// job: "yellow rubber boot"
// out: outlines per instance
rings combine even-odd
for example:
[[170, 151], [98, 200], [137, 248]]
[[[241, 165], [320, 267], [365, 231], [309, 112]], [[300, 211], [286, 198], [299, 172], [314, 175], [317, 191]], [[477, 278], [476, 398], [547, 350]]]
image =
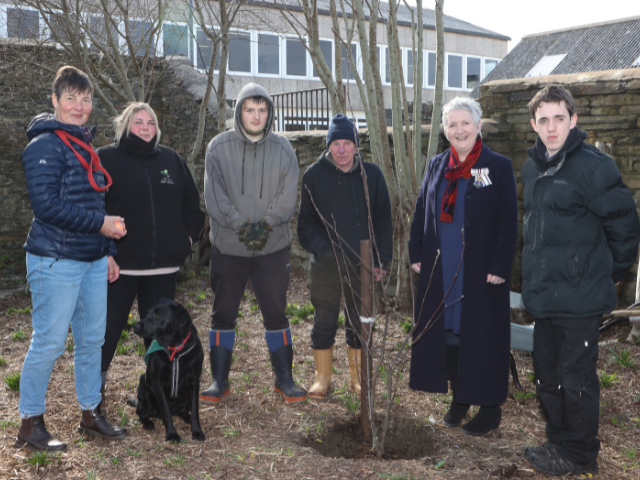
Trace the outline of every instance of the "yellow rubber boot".
[[360, 379], [359, 378], [361, 370], [361, 349], [357, 349], [347, 346], [348, 351], [348, 355], [350, 375], [350, 388], [360, 395], [361, 391]]
[[325, 399], [328, 391], [331, 385], [332, 367], [332, 348], [320, 350], [316, 349], [312, 349], [316, 366], [315, 377], [315, 382], [307, 393], [307, 397], [318, 399]]

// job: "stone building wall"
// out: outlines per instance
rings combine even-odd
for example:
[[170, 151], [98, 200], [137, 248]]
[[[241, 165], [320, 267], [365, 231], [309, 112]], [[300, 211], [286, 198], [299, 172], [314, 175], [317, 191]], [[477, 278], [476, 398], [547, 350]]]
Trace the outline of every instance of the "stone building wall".
[[[522, 219], [522, 185], [519, 180], [519, 172], [527, 158], [527, 148], [532, 147], [538, 135], [532, 129], [527, 105], [537, 91], [549, 84], [561, 84], [571, 92], [575, 100], [578, 118], [577, 126], [588, 133], [587, 142], [594, 145], [614, 159], [621, 173], [623, 181], [632, 191], [636, 204], [640, 204], [640, 68], [576, 74], [550, 76], [490, 82], [480, 87], [480, 100], [486, 120], [484, 140], [491, 148], [513, 160], [517, 183], [520, 208], [520, 219]], [[634, 302], [637, 262], [626, 278], [620, 298], [623, 303], [629, 304]], [[521, 282], [521, 256], [522, 246], [520, 221], [520, 231], [518, 253], [514, 267], [513, 283]]]

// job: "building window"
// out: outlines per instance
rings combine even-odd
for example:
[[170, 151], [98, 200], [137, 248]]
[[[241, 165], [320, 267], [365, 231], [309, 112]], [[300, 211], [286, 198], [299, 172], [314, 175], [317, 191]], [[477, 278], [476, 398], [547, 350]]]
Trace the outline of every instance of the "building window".
[[[341, 61], [342, 69], [342, 79], [348, 79], [352, 80], [355, 79], [355, 76], [351, 66], [346, 48], [343, 44], [341, 47], [342, 57]], [[357, 44], [353, 43], [351, 45], [351, 54], [353, 58], [354, 62], [356, 66], [358, 65]]]
[[71, 43], [71, 38], [68, 33], [68, 25], [74, 25], [77, 19], [76, 14], [66, 14], [62, 12], [56, 12], [48, 15], [50, 34], [50, 40], [62, 44], [67, 44]]
[[286, 75], [291, 76], [307, 77], [307, 53], [304, 44], [298, 39], [286, 38]]
[[[333, 45], [332, 41], [328, 40], [319, 40], [320, 49], [323, 57], [331, 72], [333, 73], [334, 69], [333, 68]], [[313, 66], [313, 74], [312, 72], [314, 78], [319, 78], [318, 72], [316, 70]]]
[[425, 62], [427, 66], [427, 86], [431, 87], [435, 87], [436, 71], [436, 52], [427, 52], [427, 61]]
[[[196, 28], [196, 34], [195, 38], [197, 47], [196, 52], [196, 67], [202, 69], [206, 70], [209, 66], [213, 50], [213, 42], [201, 28]], [[220, 51], [218, 50], [214, 66], [214, 70], [219, 70], [220, 60]]]
[[389, 52], [389, 48], [385, 47], [384, 51], [385, 61], [384, 79], [384, 83], [390, 84], [390, 67]]
[[538, 61], [534, 66], [524, 77], [532, 77], [550, 75], [566, 56], [568, 54], [561, 54], [559, 55], [553, 55], [545, 56]]
[[462, 74], [463, 68], [463, 57], [460, 55], [447, 55], [447, 84], [449, 88], [462, 88], [463, 86], [462, 80], [463, 80]]
[[280, 75], [280, 52], [279, 37], [276, 35], [258, 33], [258, 74], [271, 74]]
[[481, 78], [481, 58], [468, 56], [466, 59], [466, 89], [473, 89], [479, 82]]
[[6, 15], [7, 35], [9, 38], [30, 39], [39, 39], [39, 13], [34, 10], [15, 8], [6, 8]]
[[107, 45], [109, 38], [107, 34], [107, 27], [109, 27], [112, 40], [116, 45], [119, 45], [119, 38], [117, 32], [116, 27], [111, 20], [106, 24], [105, 18], [101, 16], [90, 16], [88, 23], [88, 30], [87, 34], [91, 43], [91, 50], [97, 50], [96, 45]]
[[189, 58], [189, 34], [187, 25], [171, 24], [165, 23], [163, 26], [163, 51], [165, 56], [170, 55], [181, 55]]
[[413, 56], [413, 50], [409, 49], [406, 52], [406, 77], [405, 81], [408, 86], [414, 85], [414, 79]]
[[499, 60], [493, 59], [485, 59], [484, 62], [484, 74], [483, 78], [485, 77], [496, 67], [499, 62]]
[[155, 42], [151, 32], [152, 32], [153, 25], [149, 22], [134, 20], [129, 20], [129, 27], [131, 43], [136, 50], [134, 55], [138, 56], [155, 55]]
[[229, 44], [228, 67], [229, 72], [236, 72], [251, 73], [251, 47], [250, 34], [247, 32], [236, 32], [229, 34]]

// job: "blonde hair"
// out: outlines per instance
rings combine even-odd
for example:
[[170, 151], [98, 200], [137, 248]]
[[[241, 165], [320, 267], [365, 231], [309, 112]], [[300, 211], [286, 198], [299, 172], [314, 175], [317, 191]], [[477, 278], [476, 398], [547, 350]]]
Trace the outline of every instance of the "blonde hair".
[[156, 129], [156, 141], [154, 147], [157, 147], [160, 141], [161, 133], [158, 123], [157, 117], [154, 111], [147, 103], [141, 102], [130, 102], [122, 113], [113, 119], [113, 125], [115, 132], [115, 142], [118, 146], [123, 135], [129, 135], [131, 127], [137, 113], [142, 110], [146, 111], [151, 116], [155, 123]]

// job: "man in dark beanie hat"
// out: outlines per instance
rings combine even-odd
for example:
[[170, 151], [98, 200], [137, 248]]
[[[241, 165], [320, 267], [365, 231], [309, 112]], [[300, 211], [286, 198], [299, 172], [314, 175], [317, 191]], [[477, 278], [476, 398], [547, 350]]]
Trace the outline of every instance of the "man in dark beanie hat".
[[[349, 387], [360, 394], [360, 360], [361, 346], [356, 332], [360, 333], [360, 261], [359, 256], [361, 240], [369, 239], [368, 214], [363, 177], [366, 177], [375, 241], [378, 248], [381, 264], [375, 266], [375, 280], [380, 281], [386, 272], [386, 266], [392, 259], [393, 246], [391, 206], [386, 182], [379, 167], [364, 160], [358, 149], [359, 138], [353, 123], [344, 114], [338, 114], [331, 119], [327, 136], [327, 148], [315, 163], [308, 168], [303, 177], [297, 229], [300, 245], [311, 253], [309, 281], [310, 299], [315, 309], [311, 341], [316, 367], [315, 382], [308, 392], [308, 397], [324, 399], [330, 387], [332, 370], [332, 351], [337, 330], [342, 292], [345, 298], [345, 331], [351, 378]], [[332, 232], [330, 237], [321, 217], [335, 226], [338, 235]]]

